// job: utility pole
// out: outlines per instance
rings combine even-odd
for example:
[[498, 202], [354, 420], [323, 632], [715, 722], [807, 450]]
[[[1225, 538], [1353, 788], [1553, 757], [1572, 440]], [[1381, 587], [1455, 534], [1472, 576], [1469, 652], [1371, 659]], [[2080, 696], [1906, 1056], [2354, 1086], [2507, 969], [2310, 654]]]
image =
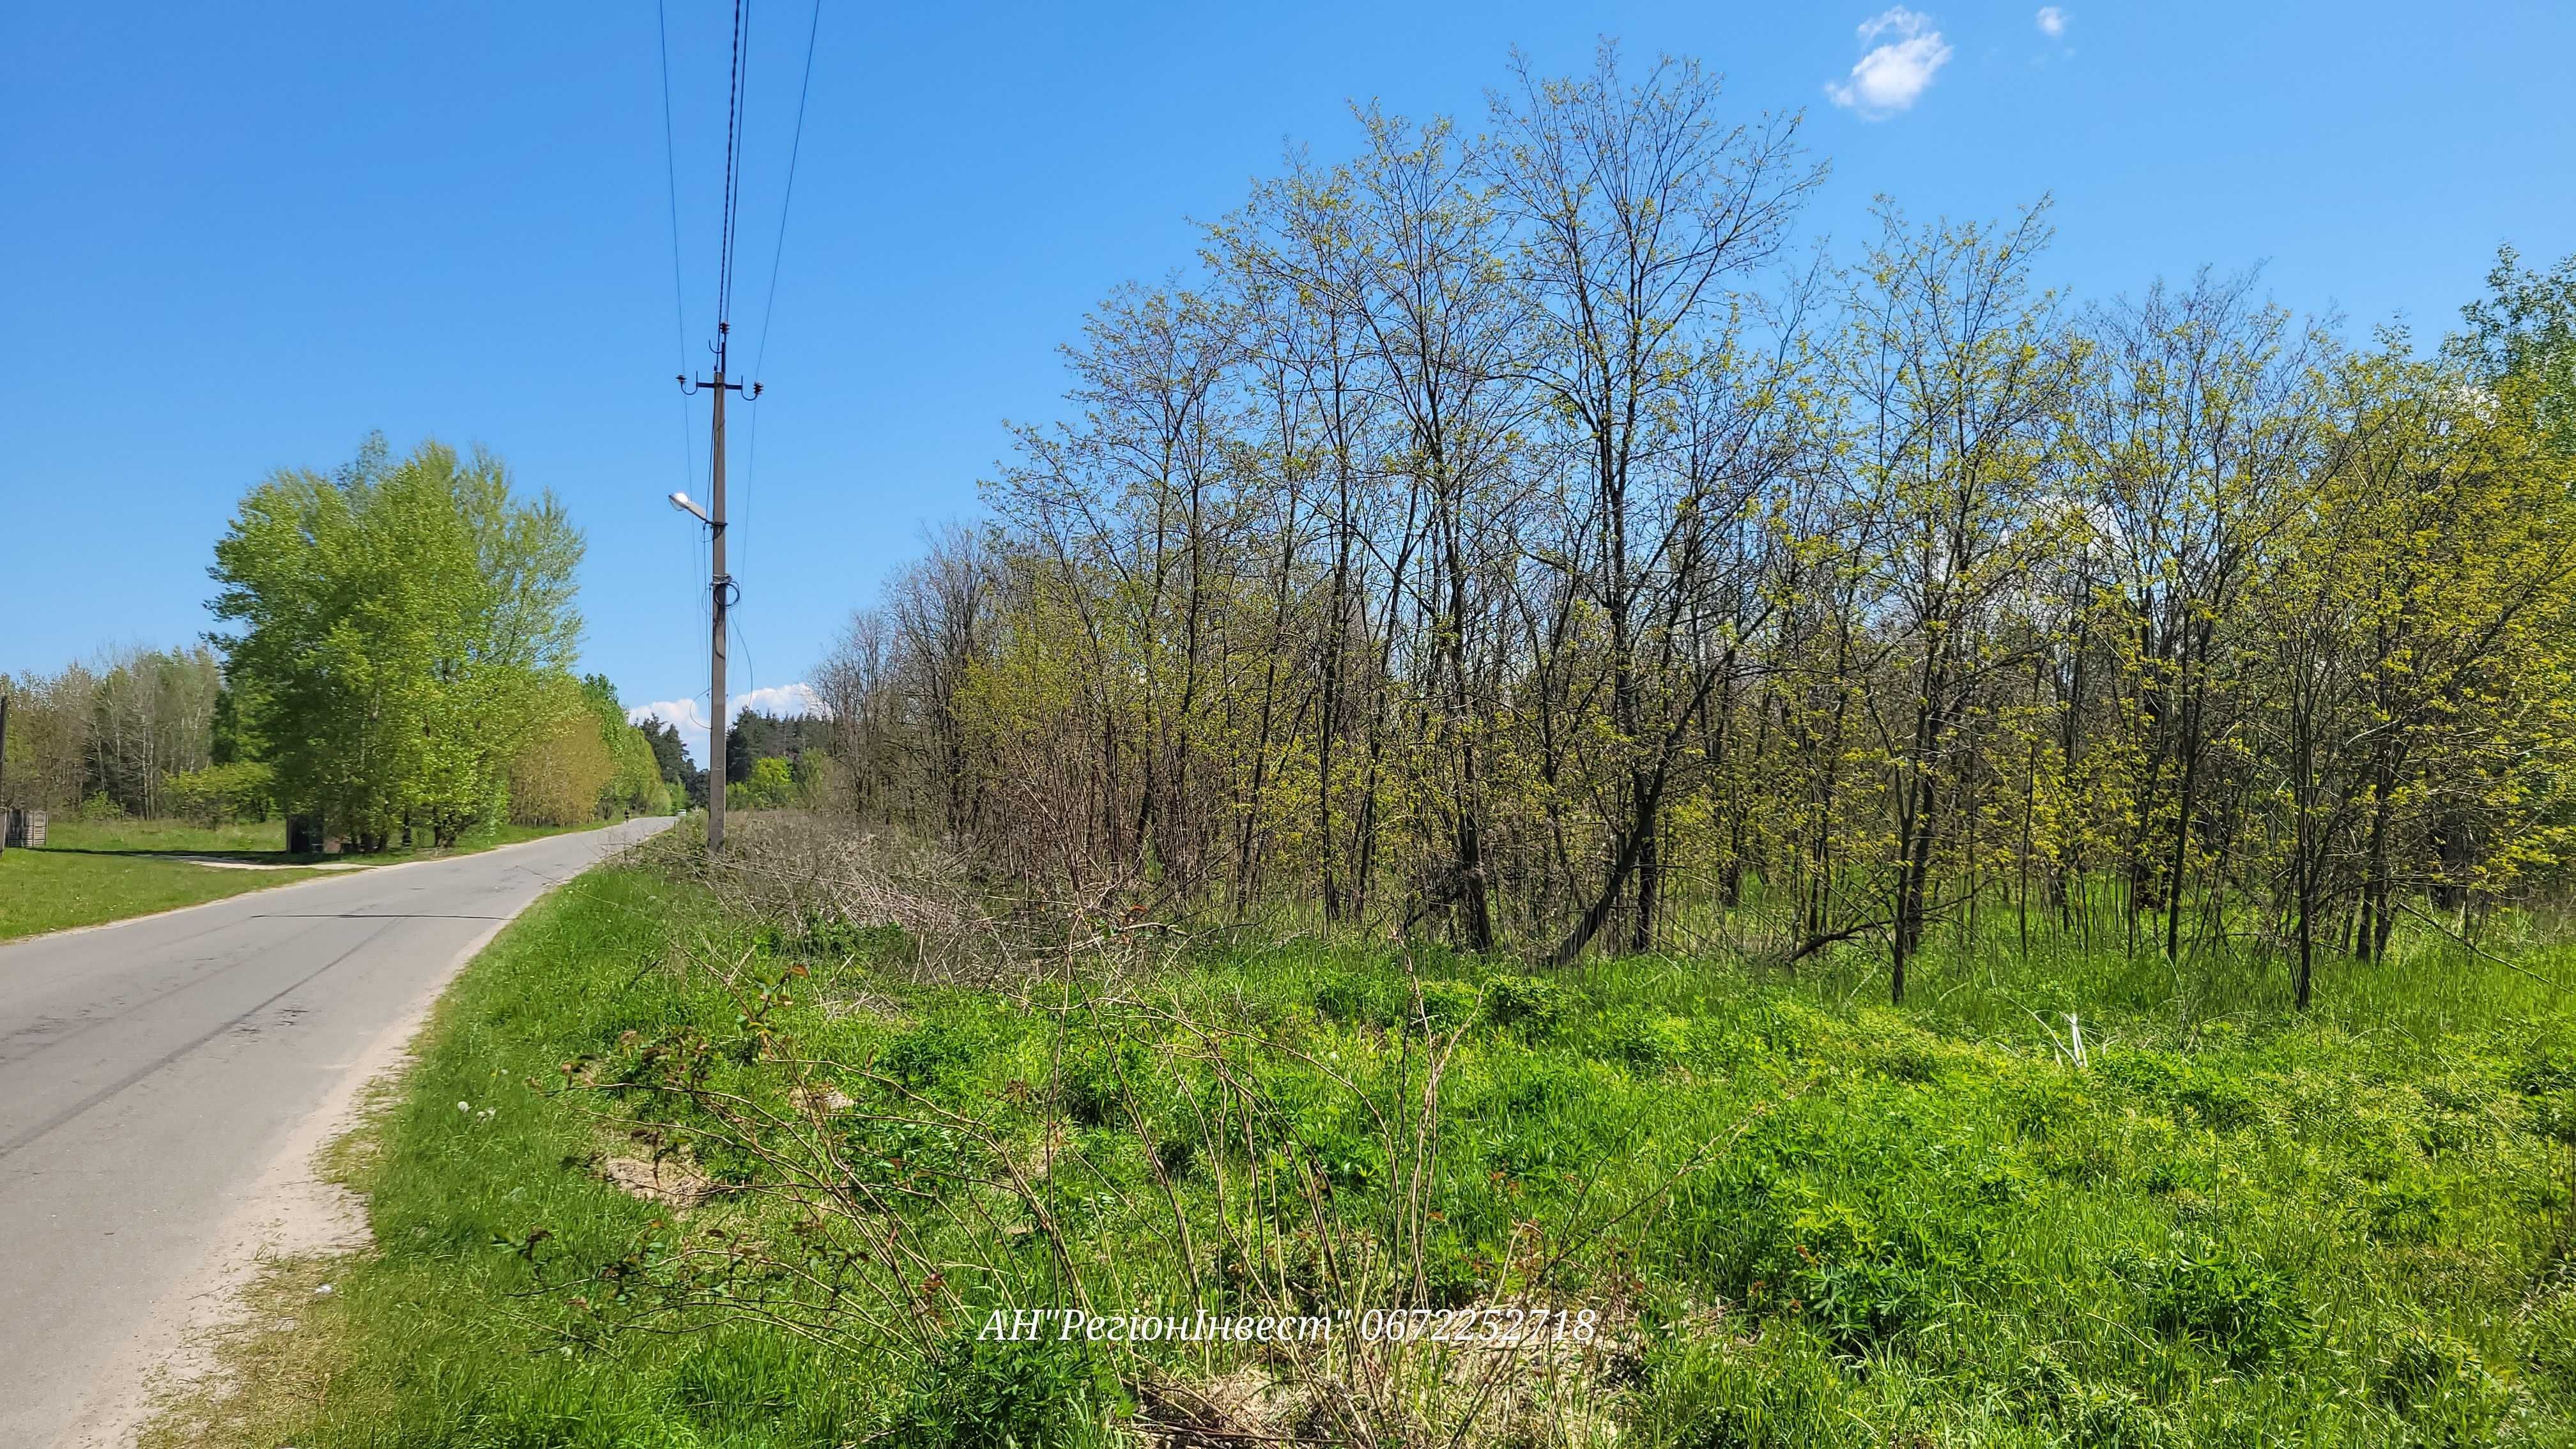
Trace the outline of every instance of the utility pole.
[[[726, 746], [729, 717], [727, 702], [727, 639], [729, 606], [737, 592], [726, 566], [726, 393], [744, 390], [745, 384], [726, 380], [729, 322], [719, 321], [714, 378], [691, 384], [684, 374], [680, 379], [686, 390], [712, 389], [711, 496], [707, 520], [712, 538], [710, 735], [708, 769], [708, 847], [711, 860], [722, 853], [726, 799]], [[759, 397], [761, 384], [749, 384], [749, 397]]]

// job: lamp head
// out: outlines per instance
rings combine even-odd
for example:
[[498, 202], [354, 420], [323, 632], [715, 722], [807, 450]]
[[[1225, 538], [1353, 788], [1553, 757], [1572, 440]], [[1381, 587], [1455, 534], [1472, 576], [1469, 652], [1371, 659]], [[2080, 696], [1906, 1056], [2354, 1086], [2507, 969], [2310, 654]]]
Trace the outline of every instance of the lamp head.
[[698, 518], [702, 523], [712, 523], [707, 514], [683, 492], [674, 492], [669, 495], [669, 502], [677, 509]]

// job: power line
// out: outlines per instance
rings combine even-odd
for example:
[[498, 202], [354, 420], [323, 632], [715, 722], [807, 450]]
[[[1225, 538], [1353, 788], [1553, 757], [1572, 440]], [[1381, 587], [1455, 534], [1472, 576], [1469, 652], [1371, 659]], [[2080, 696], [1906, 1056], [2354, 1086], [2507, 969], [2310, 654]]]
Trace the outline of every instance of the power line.
[[773, 267], [765, 301], [760, 341], [755, 352], [755, 377], [759, 374], [772, 318], [786, 232], [791, 211], [793, 190], [810, 87], [816, 39], [819, 32], [820, 0], [815, 0], [809, 27], [808, 45], [800, 87], [799, 103], [791, 143], [790, 159], [782, 199], [781, 215], [773, 252]]
[[[676, 338], [682, 372], [688, 367], [681, 236], [677, 212], [675, 143], [673, 127], [665, 0], [657, 0], [657, 31], [661, 71], [661, 94], [665, 135], [666, 181], [673, 263]], [[695, 486], [694, 440], [685, 396], [678, 403], [684, 448], [684, 488]]]
[[[790, 159], [782, 195], [781, 214], [774, 241], [772, 274], [767, 289], [760, 332], [755, 351], [754, 378], [764, 376], [766, 344], [770, 333], [788, 223], [792, 212], [792, 198], [797, 169], [819, 27], [821, 0], [815, 0], [810, 19], [807, 52], [802, 70], [799, 100], [792, 134]], [[746, 445], [744, 516], [747, 520], [751, 481], [756, 473], [757, 439], [762, 410], [754, 409], [747, 434]], [[742, 552], [747, 558], [747, 540]]]
[[730, 321], [743, 121], [747, 103], [746, 70], [747, 0], [736, 0], [729, 82], [727, 134], [719, 267], [718, 319], [720, 330]]
[[[678, 380], [685, 392], [712, 392], [709, 507], [701, 511], [682, 494], [672, 500], [705, 522], [710, 587], [706, 596], [710, 642], [710, 678], [707, 699], [709, 794], [708, 847], [711, 855], [721, 852], [725, 811], [725, 741], [730, 714], [727, 675], [728, 645], [739, 642], [750, 681], [758, 688], [746, 632], [730, 617], [740, 593], [727, 569], [727, 454], [724, 426], [726, 392], [740, 391], [746, 402], [760, 395], [760, 384], [735, 381], [728, 375], [727, 354], [738, 247], [748, 94], [749, 0], [735, 0], [729, 72], [715, 320], [713, 378], [692, 383], [686, 369], [685, 283], [678, 237], [675, 149], [664, 0], [657, 0], [663, 74], [667, 181], [671, 195], [675, 297], [679, 297], [684, 369]], [[781, 268], [819, 28], [820, 0], [814, 0], [795, 124], [753, 374], [763, 362]], [[746, 481], [756, 448], [757, 412], [747, 444]]]

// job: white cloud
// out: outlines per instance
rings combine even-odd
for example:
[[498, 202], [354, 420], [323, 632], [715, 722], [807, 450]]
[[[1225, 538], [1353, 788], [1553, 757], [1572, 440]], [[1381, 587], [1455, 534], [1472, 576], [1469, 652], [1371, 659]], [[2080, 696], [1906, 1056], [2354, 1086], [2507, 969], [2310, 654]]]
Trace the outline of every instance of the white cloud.
[[1864, 22], [1856, 29], [1863, 45], [1893, 37], [1873, 46], [1853, 67], [1846, 81], [1826, 84], [1826, 93], [1836, 105], [1851, 109], [1867, 120], [1883, 119], [1910, 108], [1954, 53], [1938, 31], [1930, 28], [1929, 17], [1899, 5]]
[[[710, 728], [702, 706], [692, 698], [655, 702], [627, 710], [628, 722], [639, 724], [650, 718], [672, 725], [693, 760], [705, 764]], [[766, 687], [730, 696], [729, 719], [747, 708], [766, 714], [789, 716], [821, 715], [827, 712], [808, 682], [798, 682], [783, 686]]]
[[2052, 38], [2062, 37], [2067, 29], [2068, 17], [2064, 8], [2052, 5], [2040, 8], [2036, 14], [2036, 24], [2041, 33]]

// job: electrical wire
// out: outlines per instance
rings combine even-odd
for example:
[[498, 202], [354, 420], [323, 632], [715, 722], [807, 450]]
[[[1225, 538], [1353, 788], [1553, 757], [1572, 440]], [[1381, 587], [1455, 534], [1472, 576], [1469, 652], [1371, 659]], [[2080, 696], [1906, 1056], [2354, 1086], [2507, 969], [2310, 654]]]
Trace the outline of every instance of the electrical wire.
[[[760, 307], [760, 339], [752, 347], [752, 379], [758, 379], [770, 362], [770, 322], [778, 313], [778, 265], [788, 254], [788, 220], [796, 203], [796, 158], [804, 154], [804, 112], [814, 90], [814, 37], [822, 33], [822, 0], [814, 0], [814, 12], [806, 21], [806, 59], [803, 79], [796, 83], [796, 127], [788, 138], [788, 182], [778, 198], [778, 236], [770, 247], [770, 292]], [[750, 519], [750, 486], [760, 464], [760, 407], [752, 407], [752, 423], [742, 437], [742, 516]], [[750, 557], [750, 549], [744, 549], [744, 557]]]
[[718, 319], [721, 328], [730, 321], [741, 153], [747, 97], [746, 87], [748, 8], [747, 0], [736, 0], [729, 82], [728, 118], [719, 266]]
[[[729, 327], [733, 296], [747, 102], [748, 0], [736, 0], [731, 54], [716, 306], [719, 346]], [[754, 378], [759, 376], [771, 327], [807, 107], [820, 14], [820, 0], [816, 0], [809, 22], [808, 41], [772, 265], [755, 352]], [[687, 354], [684, 286], [676, 196], [676, 160], [670, 91], [665, 0], [657, 0], [664, 106], [666, 167], [673, 246], [675, 300], [685, 375]], [[739, 644], [751, 693], [757, 691], [757, 676], [746, 632], [737, 619], [728, 617], [728, 646]], [[724, 770], [724, 761], [714, 758], [711, 727], [721, 715], [730, 725], [730, 700], [718, 700], [709, 692], [706, 722], [710, 725], [707, 769]], [[745, 486], [755, 465], [759, 411], [754, 409], [746, 441]], [[683, 432], [690, 475], [695, 475], [694, 451], [683, 403]], [[699, 616], [703, 625], [712, 628], [712, 592], [700, 598]], [[698, 541], [701, 576], [712, 562], [705, 555], [713, 540], [702, 533]]]
[[[666, 187], [672, 246], [676, 335], [681, 374], [685, 375], [689, 367], [681, 240], [677, 210], [675, 145], [668, 54], [666, 0], [657, 0], [657, 28], [661, 73], [661, 93], [665, 135]], [[693, 434], [686, 396], [677, 399], [684, 450], [684, 490], [697, 482]]]
[[791, 141], [790, 158], [782, 198], [781, 215], [773, 251], [773, 266], [765, 301], [760, 338], [756, 347], [754, 377], [758, 378], [771, 325], [787, 227], [791, 213], [793, 190], [810, 87], [822, 0], [815, 0], [809, 27], [808, 45], [800, 85], [799, 103]]
[[[764, 376], [766, 347], [771, 331], [776, 296], [799, 159], [819, 27], [821, 0], [815, 0], [809, 20], [808, 45], [801, 76], [799, 100], [791, 141], [790, 157], [783, 189], [780, 219], [774, 241], [772, 274], [768, 283], [751, 376], [756, 380]], [[740, 511], [747, 522], [751, 483], [756, 471], [757, 441], [762, 409], [754, 408], [747, 431], [744, 476], [744, 506]]]

